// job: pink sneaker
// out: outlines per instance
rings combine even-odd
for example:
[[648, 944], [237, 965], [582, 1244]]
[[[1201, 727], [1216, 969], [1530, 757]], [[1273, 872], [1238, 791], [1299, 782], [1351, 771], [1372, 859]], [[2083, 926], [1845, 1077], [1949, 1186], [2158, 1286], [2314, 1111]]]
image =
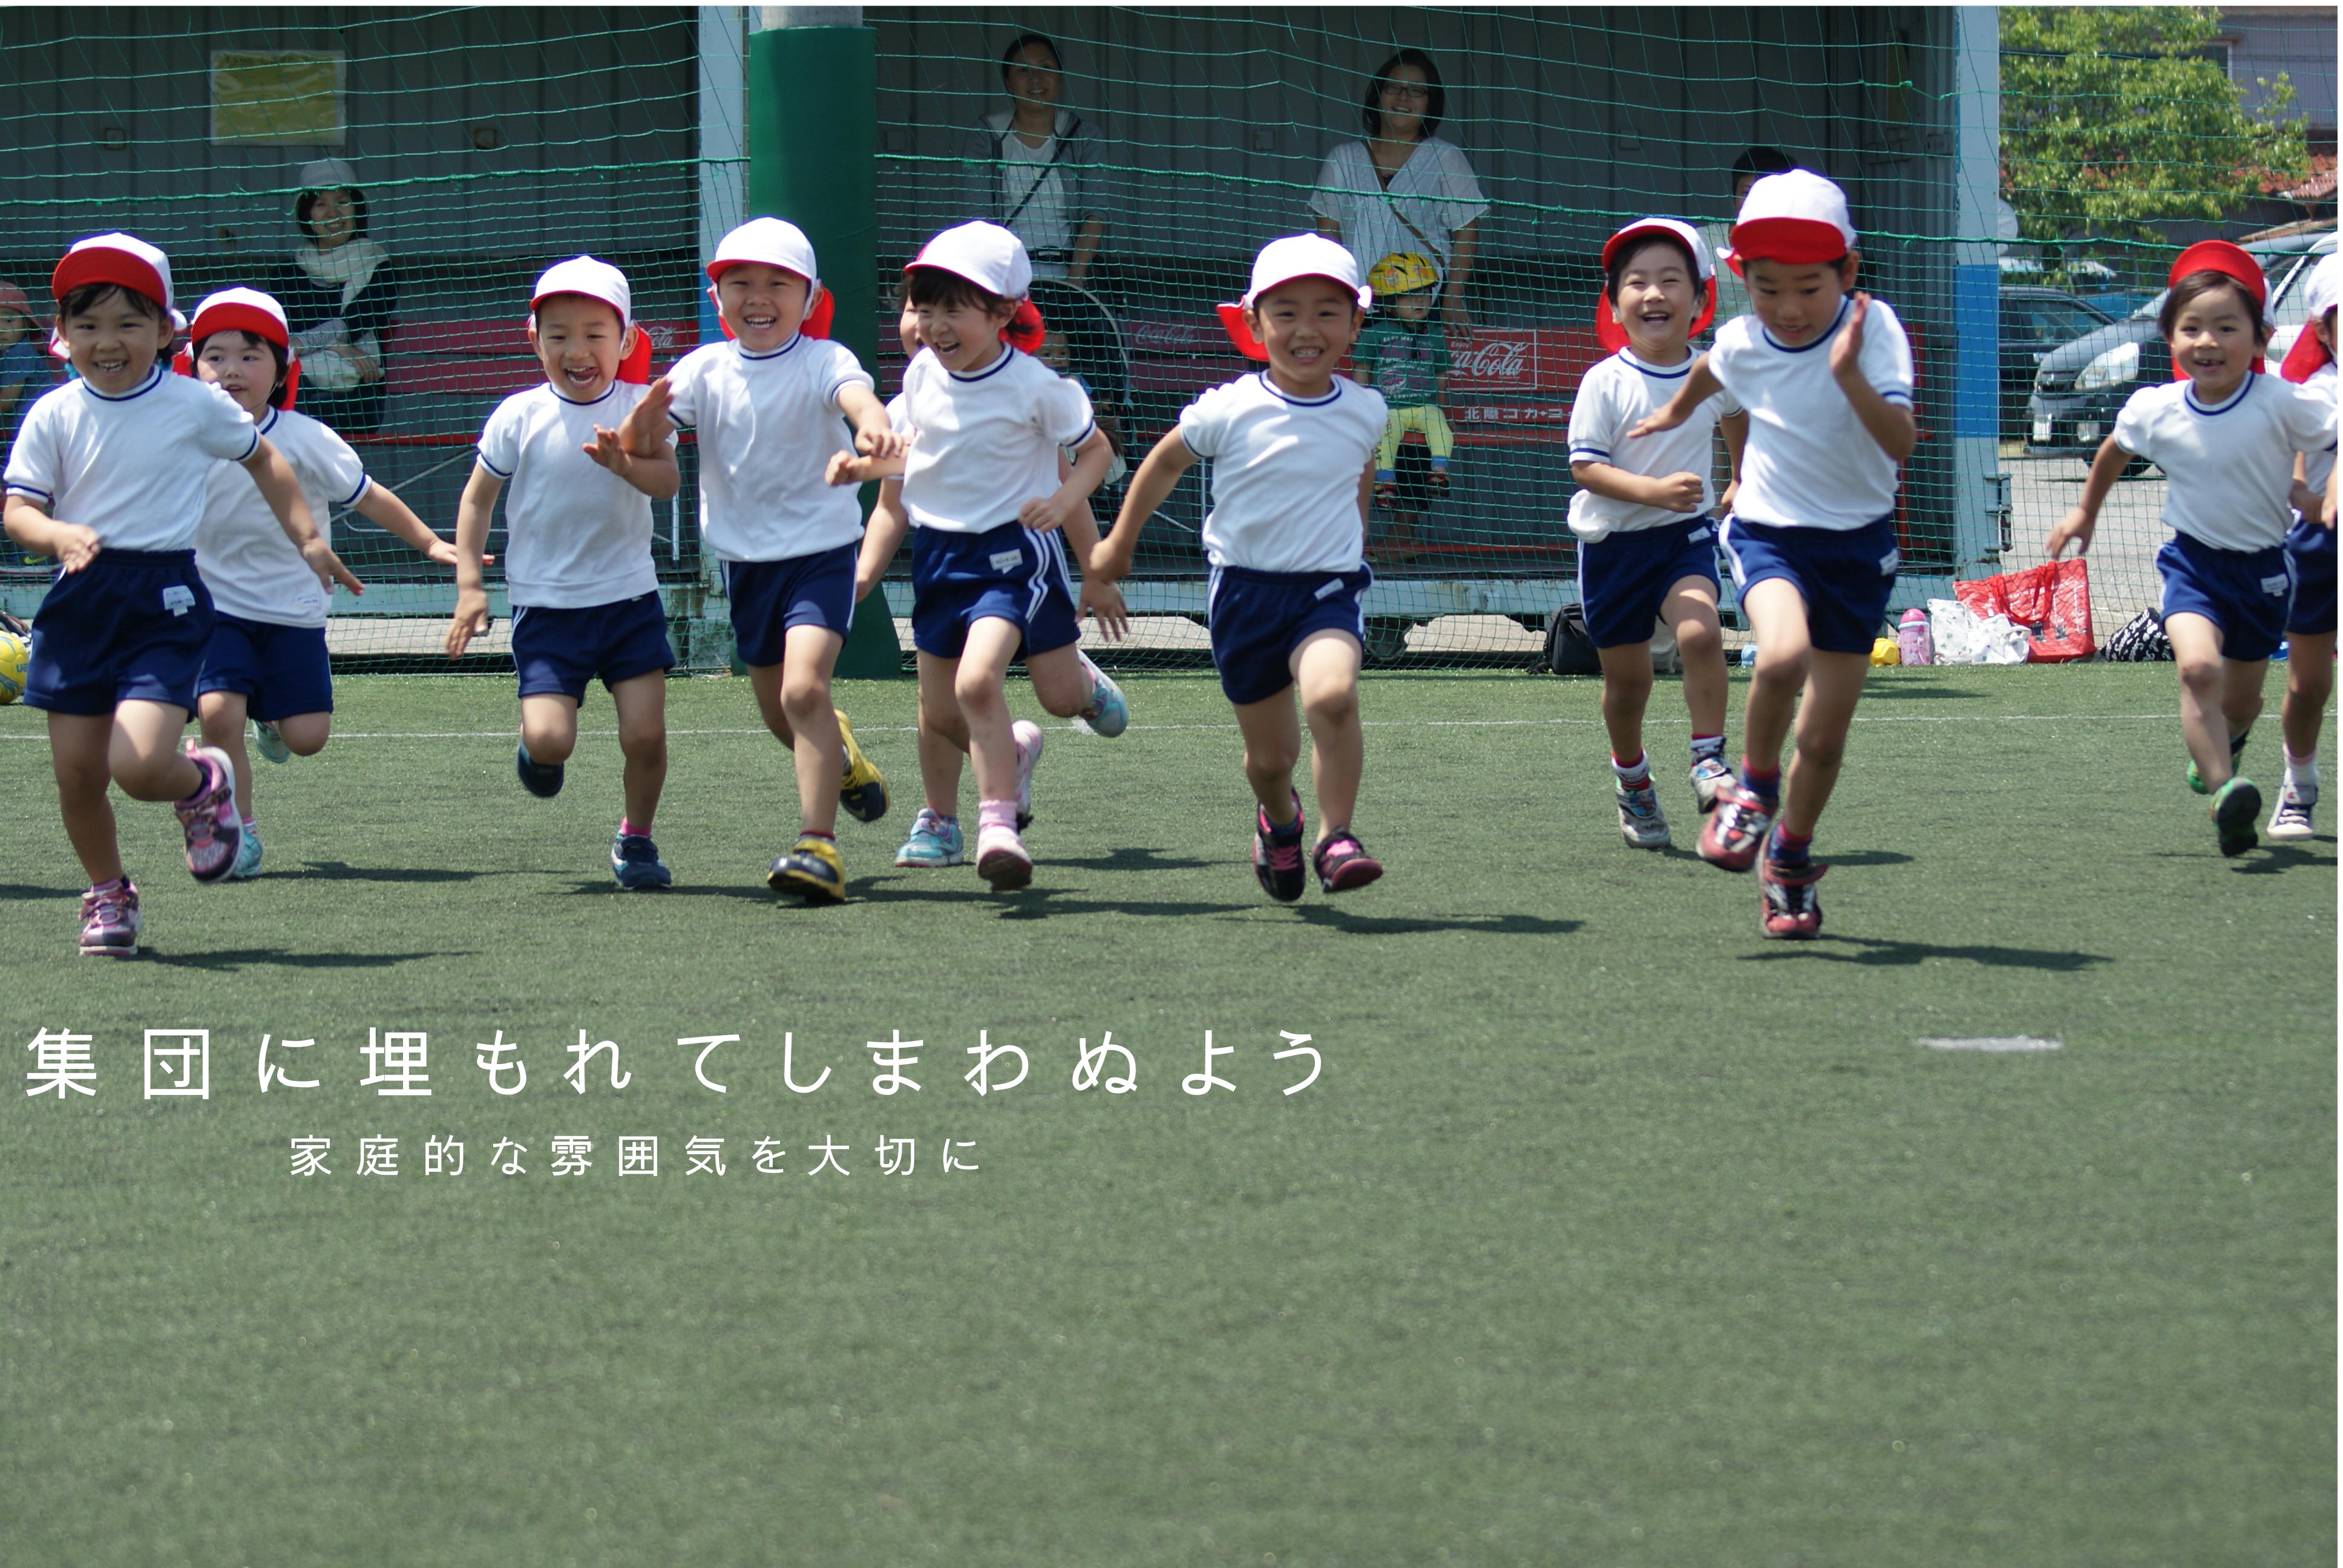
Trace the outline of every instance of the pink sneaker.
[[1015, 890], [1030, 885], [1034, 863], [1015, 829], [997, 824], [985, 824], [979, 829], [976, 869], [995, 891]]
[[1031, 807], [1031, 775], [1044, 748], [1044, 735], [1039, 726], [1029, 720], [1020, 719], [1013, 722], [1011, 731], [1017, 753], [1018, 774], [1016, 829], [1021, 833], [1034, 820]]
[[137, 890], [125, 878], [116, 885], [104, 889], [93, 888], [83, 893], [81, 903], [83, 925], [79, 939], [79, 951], [85, 956], [133, 957], [137, 953], [143, 923]]
[[233, 804], [234, 779], [233, 764], [223, 750], [189, 740], [184, 753], [203, 773], [203, 781], [195, 792], [175, 803], [175, 809], [184, 827], [186, 864], [198, 883], [214, 883], [226, 879], [235, 868], [241, 844], [242, 824]]

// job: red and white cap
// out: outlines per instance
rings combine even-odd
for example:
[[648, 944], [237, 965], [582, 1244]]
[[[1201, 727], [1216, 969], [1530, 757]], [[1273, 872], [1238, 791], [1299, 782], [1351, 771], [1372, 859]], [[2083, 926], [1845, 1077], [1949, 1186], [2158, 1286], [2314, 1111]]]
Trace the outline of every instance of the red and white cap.
[[581, 255], [551, 266], [538, 278], [530, 297], [532, 312], [549, 297], [563, 295], [578, 295], [609, 304], [618, 313], [623, 326], [632, 326], [630, 285], [622, 270], [589, 256]]
[[[2249, 252], [2228, 241], [2207, 240], [2187, 246], [2176, 258], [2167, 274], [2167, 287], [2175, 286], [2184, 277], [2198, 272], [2215, 272], [2238, 281], [2254, 302], [2256, 317], [2266, 317], [2268, 283], [2259, 264]], [[2264, 373], [2263, 357], [2257, 353], [2250, 366], [2251, 374]], [[2187, 379], [2187, 371], [2176, 361], [2172, 377], [2175, 381]]]
[[236, 287], [213, 293], [201, 300], [188, 330], [188, 342], [172, 360], [176, 373], [195, 376], [195, 346], [217, 331], [236, 330], [256, 335], [286, 349], [286, 374], [281, 407], [290, 408], [295, 405], [300, 372], [298, 354], [292, 345], [289, 325], [279, 302], [271, 295], [251, 288]]
[[1728, 265], [1739, 276], [1746, 260], [1758, 259], [1801, 265], [1837, 260], [1857, 246], [1857, 233], [1850, 220], [1845, 196], [1836, 184], [1809, 170], [1792, 169], [1755, 181], [1729, 233]]
[[1281, 285], [1302, 277], [1323, 276], [1352, 291], [1361, 310], [1372, 308], [1374, 290], [1364, 283], [1355, 256], [1348, 248], [1323, 235], [1310, 234], [1282, 236], [1269, 242], [1256, 256], [1248, 289], [1241, 303], [1222, 303], [1215, 309], [1233, 345], [1248, 358], [1265, 362], [1268, 352], [1251, 331], [1242, 316], [1262, 294]]
[[1032, 276], [1031, 264], [1021, 239], [1005, 226], [976, 220], [944, 230], [932, 236], [905, 270], [930, 266], [965, 279], [995, 295], [1012, 300], [1021, 300], [1028, 295]]
[[185, 330], [187, 321], [175, 309], [170, 264], [164, 251], [131, 235], [116, 232], [90, 236], [75, 243], [57, 264], [51, 280], [53, 297], [60, 301], [75, 288], [92, 283], [111, 283], [156, 300], [164, 307], [175, 330]]
[[2291, 382], [2301, 383], [2333, 357], [2312, 329], [2312, 324], [2323, 319], [2338, 306], [2338, 293], [2343, 293], [2343, 255], [2330, 253], [2317, 263], [2305, 281], [2306, 319], [2281, 367], [2281, 374]]
[[710, 281], [709, 297], [719, 310], [719, 323], [728, 339], [733, 336], [731, 327], [721, 319], [721, 300], [716, 287], [727, 268], [744, 264], [769, 265], [804, 278], [809, 286], [807, 311], [799, 328], [807, 337], [828, 338], [834, 307], [831, 295], [820, 283], [815, 254], [809, 239], [798, 226], [776, 217], [763, 216], [737, 226], [723, 237], [704, 271]]
[[[1696, 227], [1684, 220], [1657, 216], [1640, 218], [1625, 226], [1604, 243], [1600, 258], [1606, 274], [1617, 256], [1628, 251], [1638, 236], [1663, 236], [1681, 242], [1688, 250], [1695, 267], [1695, 291], [1701, 296], [1701, 303], [1689, 330], [1694, 335], [1705, 329], [1713, 320], [1715, 308], [1715, 262]], [[1595, 322], [1597, 339], [1607, 351], [1615, 352], [1628, 345], [1628, 336], [1614, 317], [1607, 287], [1596, 301]]]

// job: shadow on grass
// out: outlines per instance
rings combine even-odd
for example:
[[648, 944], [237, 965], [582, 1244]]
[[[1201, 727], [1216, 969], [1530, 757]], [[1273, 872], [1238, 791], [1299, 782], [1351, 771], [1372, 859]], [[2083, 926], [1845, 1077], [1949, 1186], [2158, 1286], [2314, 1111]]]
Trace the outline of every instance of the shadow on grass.
[[0, 884], [0, 900], [20, 900], [77, 898], [82, 890], [78, 888], [47, 887], [16, 884]]
[[882, 884], [870, 889], [870, 903], [931, 902], [994, 906], [1002, 920], [1043, 920], [1058, 916], [1115, 913], [1144, 917], [1164, 917], [1235, 914], [1252, 906], [1240, 904], [1183, 900], [1091, 899], [1075, 890], [1033, 886], [1010, 893], [996, 893], [978, 885], [954, 889], [892, 887]]
[[1906, 678], [1888, 678], [1866, 681], [1862, 692], [1862, 702], [1868, 703], [1885, 700], [1978, 699], [1982, 693], [1930, 684], [1926, 685], [1908, 684]]
[[1885, 850], [1857, 850], [1845, 852], [1825, 851], [1820, 857], [1826, 864], [1836, 867], [1887, 866], [1911, 863], [1912, 857], [1904, 853]]
[[1172, 856], [1163, 850], [1151, 847], [1121, 849], [1105, 856], [1074, 857], [1050, 857], [1045, 864], [1099, 870], [1159, 870], [1207, 869], [1230, 862], [1225, 859], [1211, 860]]
[[308, 861], [298, 870], [279, 871], [273, 874], [288, 879], [307, 879], [325, 880], [398, 883], [449, 883], [468, 881], [485, 876], [514, 875], [510, 871], [487, 871], [446, 868], [355, 867], [339, 861]]
[[[1932, 958], [1966, 960], [1986, 967], [2029, 969], [2056, 973], [2078, 972], [2113, 960], [2110, 957], [2073, 950], [2036, 950], [1985, 945], [1946, 945], [1875, 939], [1825, 935], [1811, 942], [1786, 943], [1762, 951], [1742, 955], [1742, 961], [1769, 961], [1803, 959], [1878, 967], [1910, 967]], [[1834, 946], [1859, 950], [1853, 951], [1833, 951]]]
[[[1581, 929], [1584, 922], [1519, 914], [1480, 916], [1388, 916], [1362, 914], [1320, 903], [1296, 906], [1292, 913], [1305, 923], [1359, 935], [1394, 935], [1434, 932], [1466, 931], [1493, 935], [1554, 935], [1573, 933]], [[1275, 906], [1253, 906], [1265, 910]]]
[[2322, 855], [2306, 849], [2296, 843], [2265, 844], [2262, 853], [2248, 859], [2240, 859], [2234, 868], [2237, 875], [2274, 875], [2299, 866], [2323, 866], [2331, 871], [2337, 868], [2332, 855]]
[[[561, 896], [613, 897], [660, 900], [699, 898], [724, 898], [796, 908], [803, 901], [795, 896], [778, 893], [759, 881], [734, 883], [682, 883], [662, 889], [631, 890], [620, 887], [613, 880], [574, 881], [561, 890]], [[850, 902], [856, 889], [849, 883]], [[837, 905], [815, 905], [816, 909], [841, 907]]]
[[379, 969], [427, 959], [475, 956], [476, 950], [444, 950], [399, 953], [293, 953], [282, 949], [258, 948], [179, 954], [146, 949], [141, 955], [146, 962], [194, 969], [233, 971], [249, 968], [321, 969]]

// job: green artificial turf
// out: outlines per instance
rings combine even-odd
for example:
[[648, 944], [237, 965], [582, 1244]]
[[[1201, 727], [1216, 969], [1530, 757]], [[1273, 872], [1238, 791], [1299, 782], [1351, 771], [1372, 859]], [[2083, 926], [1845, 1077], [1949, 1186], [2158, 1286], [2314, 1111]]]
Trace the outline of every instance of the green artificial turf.
[[[2169, 666], [1882, 671], [1822, 832], [1824, 940], [1761, 941], [1755, 885], [1697, 862], [1676, 688], [1658, 689], [1652, 747], [1682, 849], [1640, 854], [1618, 842], [1594, 682], [1495, 675], [1372, 678], [1363, 835], [1390, 872], [1371, 890], [1275, 908], [1253, 886], [1237, 739], [1209, 675], [1132, 678], [1133, 730], [1111, 742], [1054, 727], [1036, 779], [1035, 888], [996, 899], [967, 870], [899, 872], [889, 862], [918, 802], [908, 681], [840, 688], [897, 799], [883, 824], [841, 824], [852, 903], [807, 910], [760, 885], [795, 825], [794, 784], [739, 681], [676, 683], [670, 786], [656, 828], [677, 889], [623, 896], [606, 871], [619, 763], [600, 694], [558, 799], [528, 799], [512, 779], [510, 688], [498, 679], [346, 678], [332, 746], [258, 778], [268, 874], [254, 884], [193, 886], [165, 808], [120, 808], [153, 951], [131, 963], [75, 956], [76, 870], [55, 821], [37, 714], [0, 709], [0, 772], [16, 806], [0, 893], [0, 1021], [13, 1057], [44, 1028], [95, 1036], [96, 1097], [0, 1096], [0, 1559], [71, 1564], [2288, 1564], [2334, 1560], [2336, 885], [2334, 838], [2224, 860], [2183, 773]], [[210, 1029], [211, 1098], [142, 1100], [142, 1030]], [[429, 1034], [429, 1099], [362, 1088], [368, 1028]], [[1076, 1041], [1109, 1032], [1138, 1058], [1133, 1092], [1073, 1089]], [[964, 1081], [980, 1030], [1029, 1054], [1025, 1083], [980, 1097]], [[580, 1035], [618, 1043], [627, 1088], [562, 1081]], [[526, 1091], [499, 1097], [472, 1057], [500, 1029], [528, 1066]], [[869, 1042], [901, 1031], [920, 1090], [877, 1095]], [[2063, 1041], [2056, 1053], [1943, 1052], [1918, 1039], [2027, 1034]], [[317, 1041], [270, 1058], [318, 1090], [257, 1086], [259, 1037]], [[618, 1137], [658, 1136], [659, 1175], [619, 1176]], [[329, 1176], [291, 1177], [288, 1140], [330, 1137]], [[1322, 1075], [1288, 1097], [1307, 1060], [1273, 1060], [1283, 1030], [1312, 1035]], [[2277, 682], [2247, 769], [2277, 785]], [[724, 1138], [724, 1176], [682, 1174], [694, 1136]], [[1190, 1096], [1209, 1030], [1232, 1091]], [[727, 1033], [709, 1091], [678, 1039]], [[369, 1136], [399, 1139], [397, 1177], [357, 1174]], [[423, 1173], [432, 1135], [465, 1141], [463, 1176]], [[592, 1139], [584, 1175], [550, 1173], [559, 1135]], [[912, 1173], [881, 1174], [880, 1140], [915, 1139]], [[528, 1144], [525, 1177], [488, 1170], [498, 1139]], [[758, 1139], [783, 1147], [782, 1176], [756, 1172]], [[851, 1175], [809, 1174], [828, 1140]]]

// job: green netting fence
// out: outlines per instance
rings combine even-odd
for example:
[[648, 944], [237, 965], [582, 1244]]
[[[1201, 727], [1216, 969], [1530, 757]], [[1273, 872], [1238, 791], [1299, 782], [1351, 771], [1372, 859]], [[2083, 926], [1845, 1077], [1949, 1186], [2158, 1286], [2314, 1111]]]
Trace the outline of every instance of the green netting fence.
[[[1212, 317], [1262, 240], [1336, 216], [1363, 251], [1390, 223], [1323, 194], [1328, 160], [1362, 141], [1368, 84], [1397, 50], [1423, 50], [1442, 80], [1442, 136], [1470, 182], [1450, 205], [1399, 205], [1449, 274], [1447, 416], [1457, 439], [1445, 495], [1403, 490], [1372, 523], [1371, 654], [1383, 662], [1525, 665], [1548, 615], [1576, 593], [1565, 432], [1572, 391], [1592, 360], [1601, 239], [1644, 212], [1727, 220], [1735, 157], [1771, 146], [1844, 185], [1864, 234], [1865, 280], [1904, 316], [1919, 354], [1922, 437], [1898, 505], [1909, 602], [2039, 557], [2040, 538], [2074, 496], [2090, 445], [2137, 377], [2163, 374], [2151, 332], [2129, 382], [2054, 352], [2097, 330], [2120, 349], [2178, 242], [2328, 221], [2265, 240], [2282, 330], [2299, 325], [2299, 272], [2333, 222], [2306, 130], [2322, 102], [2332, 171], [2332, 14], [2278, 46], [2293, 81], [2264, 82], [2212, 13], [1884, 8], [862, 9], [878, 56], [876, 247], [880, 294], [928, 232], [968, 216], [1011, 217], [1042, 261], [1036, 294], [1132, 464], [1197, 391], [1242, 372]], [[0, 164], [0, 271], [38, 299], [56, 253], [79, 235], [125, 226], [170, 249], [185, 292], [297, 280], [299, 171], [316, 158], [347, 159], [396, 292], [362, 384], [304, 398], [360, 446], [374, 474], [447, 532], [481, 419], [534, 373], [519, 332], [528, 282], [548, 260], [588, 250], [627, 268], [663, 365], [701, 339], [699, 266], [708, 240], [746, 216], [741, 59], [760, 12], [723, 9], [19, 9], [0, 13], [1, 114], [16, 156]], [[353, 668], [437, 669], [448, 580], [359, 518], [342, 518], [337, 542], [374, 589], [329, 628], [337, 661]], [[1202, 659], [1201, 472], [1152, 523], [1130, 598], [1143, 619], [1125, 664]], [[658, 513], [657, 560], [687, 663], [720, 669], [729, 649], [690, 484]], [[2151, 469], [2118, 487], [2094, 556], [2102, 630], [2154, 604], [2161, 482]], [[1018, 135], [1002, 55], [1030, 27], [1048, 36], [1054, 140], [1031, 150]], [[0, 602], [29, 611], [45, 574], [15, 554], [0, 566]], [[876, 370], [890, 392], [901, 367], [888, 314]], [[889, 608], [908, 615], [908, 583], [892, 581]]]

